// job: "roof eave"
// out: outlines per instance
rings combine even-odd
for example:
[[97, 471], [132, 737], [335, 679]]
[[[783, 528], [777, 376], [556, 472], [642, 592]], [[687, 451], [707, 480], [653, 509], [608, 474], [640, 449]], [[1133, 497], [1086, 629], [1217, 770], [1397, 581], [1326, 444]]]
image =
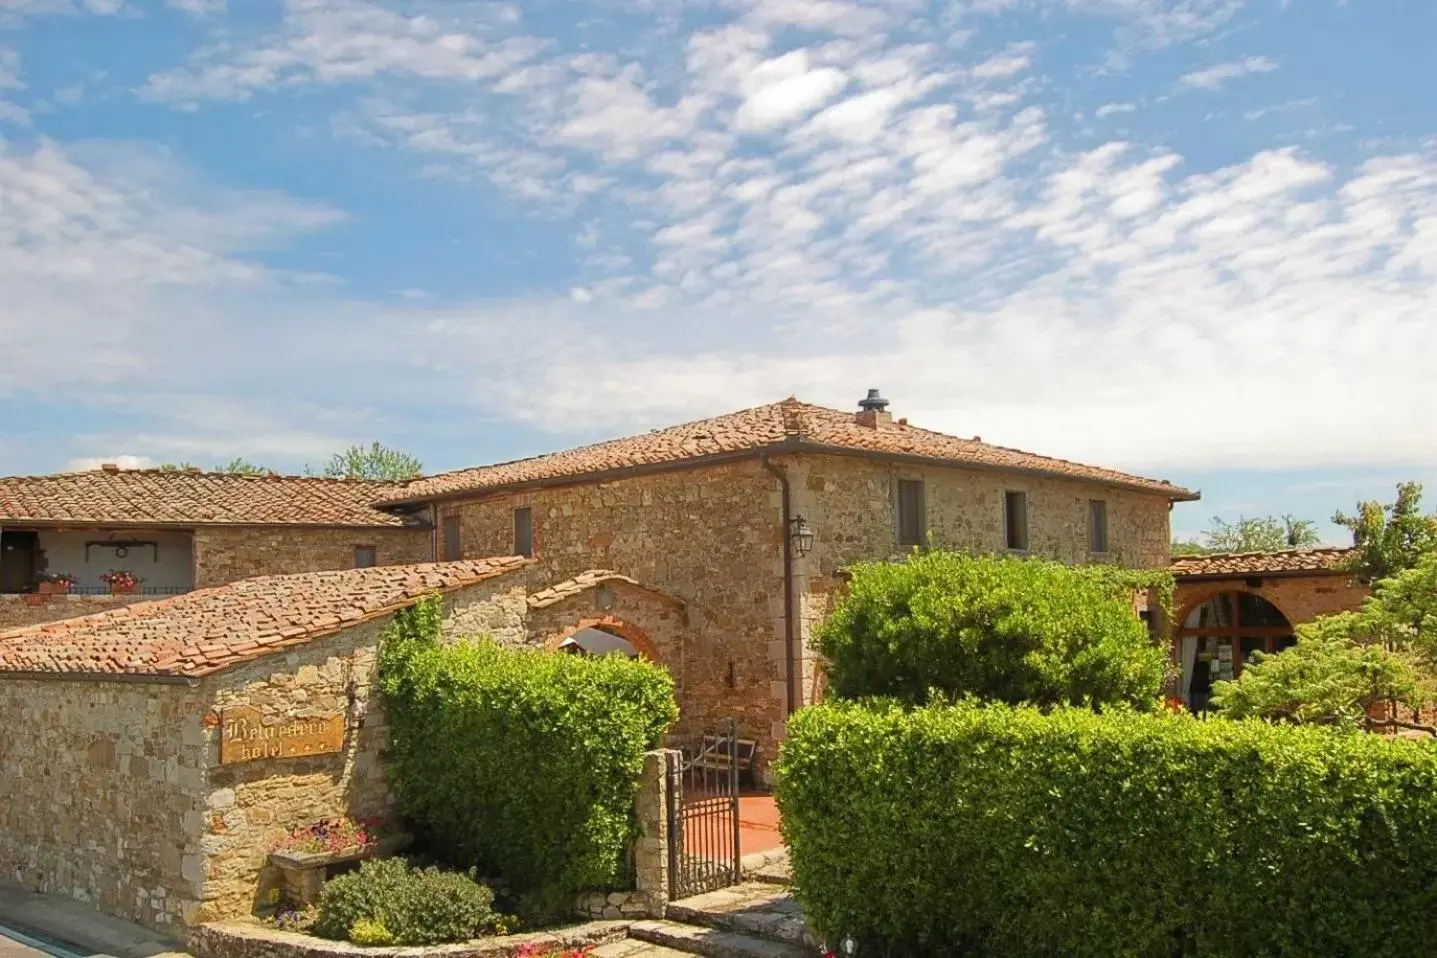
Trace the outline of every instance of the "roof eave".
[[319, 523], [315, 522], [253, 521], [147, 520], [42, 519], [5, 516], [0, 516], [0, 525], [51, 528], [104, 529], [108, 528], [184, 530], [199, 528], [261, 528], [403, 530], [433, 531], [429, 523], [390, 522], [386, 523]]
[[894, 453], [818, 443], [792, 436], [781, 442], [764, 444], [741, 450], [667, 461], [468, 488], [421, 497], [377, 502], [376, 509], [478, 498], [530, 489], [595, 483], [665, 472], [700, 468], [770, 455], [803, 453], [842, 456], [992, 472], [1027, 474], [1164, 496], [1170, 501], [1198, 501], [1201, 495], [1178, 486], [1164, 485], [1156, 481], [1126, 480], [1078, 476], [1056, 470], [1004, 465], [906, 453]]
[[1257, 578], [1294, 578], [1324, 576], [1350, 576], [1349, 571], [1333, 568], [1325, 569], [1309, 569], [1270, 571], [1220, 572], [1186, 573], [1172, 572], [1174, 582], [1238, 580]]

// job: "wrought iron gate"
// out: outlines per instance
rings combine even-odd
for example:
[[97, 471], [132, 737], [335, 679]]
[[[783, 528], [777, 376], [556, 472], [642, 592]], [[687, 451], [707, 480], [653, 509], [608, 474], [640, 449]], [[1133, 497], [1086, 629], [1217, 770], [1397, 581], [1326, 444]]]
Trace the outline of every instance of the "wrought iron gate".
[[672, 756], [668, 771], [669, 897], [680, 899], [740, 883], [739, 754], [736, 720], [727, 720], [721, 732], [705, 734], [691, 742], [680, 744], [678, 756]]

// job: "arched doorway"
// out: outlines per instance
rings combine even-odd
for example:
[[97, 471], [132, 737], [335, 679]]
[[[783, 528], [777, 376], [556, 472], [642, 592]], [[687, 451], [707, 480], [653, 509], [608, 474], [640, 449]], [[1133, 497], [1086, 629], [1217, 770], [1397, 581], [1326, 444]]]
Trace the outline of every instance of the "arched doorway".
[[598, 656], [607, 655], [621, 655], [628, 658], [639, 658], [639, 651], [631, 642], [612, 632], [600, 628], [589, 626], [578, 630], [561, 641], [557, 647], [560, 652]]
[[1240, 589], [1216, 593], [1191, 606], [1174, 632], [1182, 666], [1182, 698], [1187, 706], [1195, 711], [1207, 710], [1213, 682], [1237, 678], [1254, 652], [1279, 652], [1295, 643], [1292, 625], [1279, 609], [1261, 596]]

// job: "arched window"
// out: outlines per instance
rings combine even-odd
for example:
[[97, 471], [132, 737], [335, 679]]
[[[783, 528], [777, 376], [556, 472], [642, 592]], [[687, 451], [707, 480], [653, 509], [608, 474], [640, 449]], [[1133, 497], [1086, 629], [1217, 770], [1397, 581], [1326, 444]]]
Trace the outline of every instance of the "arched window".
[[1279, 652], [1295, 642], [1292, 626], [1278, 609], [1259, 595], [1243, 591], [1228, 591], [1215, 594], [1192, 608], [1175, 632], [1183, 665], [1182, 686], [1183, 699], [1195, 712], [1207, 709], [1212, 684], [1217, 681], [1234, 679], [1241, 674], [1242, 666], [1256, 651]]

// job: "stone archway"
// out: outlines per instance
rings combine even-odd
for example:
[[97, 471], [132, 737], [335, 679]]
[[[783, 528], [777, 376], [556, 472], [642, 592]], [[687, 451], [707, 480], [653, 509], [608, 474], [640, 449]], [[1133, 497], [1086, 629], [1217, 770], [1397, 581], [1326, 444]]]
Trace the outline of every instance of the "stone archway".
[[1294, 626], [1285, 613], [1266, 597], [1250, 590], [1230, 586], [1217, 588], [1189, 602], [1178, 617], [1173, 631], [1174, 647], [1181, 667], [1180, 696], [1186, 705], [1198, 711], [1206, 710], [1212, 682], [1235, 679], [1240, 675], [1244, 664], [1255, 652], [1276, 653], [1295, 643]]
[[567, 639], [581, 631], [587, 629], [594, 629], [605, 632], [627, 641], [638, 653], [641, 657], [657, 664], [665, 664], [655, 644], [644, 630], [616, 616], [606, 615], [594, 617], [584, 618], [561, 632], [550, 637], [544, 644], [545, 651], [556, 652]]

